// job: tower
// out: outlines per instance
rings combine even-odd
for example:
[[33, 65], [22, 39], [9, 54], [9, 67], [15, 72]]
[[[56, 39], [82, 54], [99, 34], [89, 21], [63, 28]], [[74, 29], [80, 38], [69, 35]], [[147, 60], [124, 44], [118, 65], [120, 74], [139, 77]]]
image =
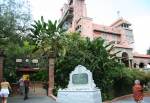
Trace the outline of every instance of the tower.
[[65, 6], [61, 9], [62, 15], [61, 19], [59, 21], [60, 26], [69, 32], [78, 32], [82, 35], [81, 36], [93, 38], [92, 27], [92, 19], [88, 17], [87, 16], [87, 11], [86, 7], [85, 0], [68, 0], [68, 3], [63, 5]]
[[110, 26], [113, 27], [114, 27], [120, 30], [121, 32], [121, 44], [124, 45], [128, 46], [129, 47], [134, 48], [131, 46], [134, 42], [133, 31], [130, 27], [131, 25], [131, 23], [127, 21], [122, 18], [119, 19], [114, 23]]

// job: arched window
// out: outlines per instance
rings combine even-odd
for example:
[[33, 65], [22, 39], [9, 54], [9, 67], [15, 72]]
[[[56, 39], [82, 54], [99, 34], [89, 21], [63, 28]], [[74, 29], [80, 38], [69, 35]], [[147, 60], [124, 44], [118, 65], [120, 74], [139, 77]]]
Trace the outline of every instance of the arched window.
[[139, 65], [139, 68], [144, 68], [145, 65], [142, 61]]
[[134, 67], [135, 69], [137, 64], [135, 63], [134, 63]]
[[124, 66], [129, 67], [129, 58], [127, 53], [125, 52], [123, 52], [122, 55], [122, 62], [126, 65]]

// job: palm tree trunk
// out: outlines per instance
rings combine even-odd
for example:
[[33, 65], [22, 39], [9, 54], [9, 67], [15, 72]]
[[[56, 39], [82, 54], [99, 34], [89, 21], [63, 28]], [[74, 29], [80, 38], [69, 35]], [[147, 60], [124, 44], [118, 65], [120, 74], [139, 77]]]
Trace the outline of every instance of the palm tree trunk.
[[51, 56], [50, 54], [49, 61], [49, 81], [48, 85], [49, 83], [48, 90], [48, 96], [51, 96], [53, 94], [54, 84], [54, 66], [55, 60], [54, 56]]
[[3, 62], [4, 58], [3, 51], [0, 50], [0, 83], [2, 81], [3, 77]]

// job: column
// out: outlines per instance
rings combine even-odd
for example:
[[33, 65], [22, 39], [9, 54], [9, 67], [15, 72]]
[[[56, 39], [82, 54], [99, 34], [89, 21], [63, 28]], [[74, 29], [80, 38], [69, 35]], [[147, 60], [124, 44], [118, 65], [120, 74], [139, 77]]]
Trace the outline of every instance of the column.
[[130, 59], [128, 60], [129, 64], [129, 68], [132, 68], [132, 59]]
[[2, 81], [3, 77], [3, 63], [4, 57], [2, 52], [0, 50], [0, 83]]
[[134, 60], [130, 59], [130, 65], [132, 69], [133, 67], [133, 62], [132, 61]]
[[50, 55], [49, 60], [49, 77], [48, 90], [48, 96], [51, 96], [53, 94], [54, 84], [54, 61], [55, 63], [54, 55], [52, 58]]

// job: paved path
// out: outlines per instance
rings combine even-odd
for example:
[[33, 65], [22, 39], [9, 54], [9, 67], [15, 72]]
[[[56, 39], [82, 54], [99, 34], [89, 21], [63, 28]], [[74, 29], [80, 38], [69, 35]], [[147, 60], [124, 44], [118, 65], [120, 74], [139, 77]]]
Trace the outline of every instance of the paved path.
[[[18, 96], [14, 97], [9, 97], [8, 99], [8, 103], [56, 103], [54, 100], [46, 96], [30, 96], [29, 99], [25, 100], [24, 101], [23, 96]], [[134, 98], [129, 98], [125, 99], [119, 100], [115, 102], [112, 103], [135, 103], [133, 99]], [[144, 103], [150, 103], [150, 97], [144, 97]]]
[[[112, 103], [135, 103], [133, 99], [134, 98], [128, 98], [126, 99], [125, 99], [114, 102]], [[144, 103], [150, 103], [150, 97], [144, 97]]]
[[55, 101], [50, 98], [46, 96], [32, 96], [28, 98], [30, 99], [25, 100], [24, 101], [23, 96], [18, 96], [14, 97], [9, 97], [8, 99], [8, 103], [57, 103]]

